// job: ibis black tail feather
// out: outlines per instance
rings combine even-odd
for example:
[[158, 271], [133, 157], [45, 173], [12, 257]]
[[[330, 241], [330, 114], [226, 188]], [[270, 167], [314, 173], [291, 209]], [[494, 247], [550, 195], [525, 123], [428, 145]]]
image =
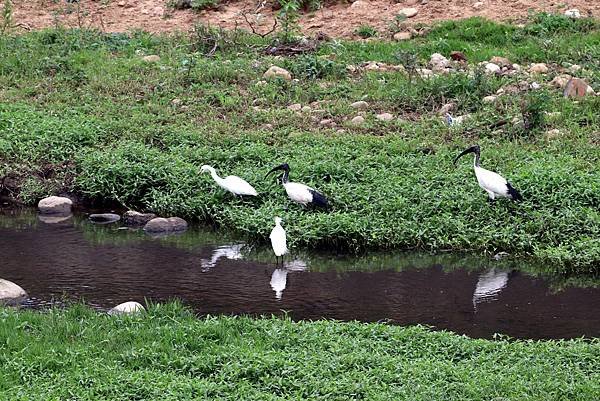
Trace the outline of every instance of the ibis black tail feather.
[[508, 194], [510, 195], [511, 199], [517, 201], [521, 201], [523, 198], [519, 192], [513, 187], [512, 187], [510, 183], [507, 183]]
[[312, 200], [311, 204], [314, 206], [319, 207], [326, 209], [327, 209], [329, 205], [328, 202], [327, 198], [322, 194], [314, 190], [309, 190], [312, 195]]

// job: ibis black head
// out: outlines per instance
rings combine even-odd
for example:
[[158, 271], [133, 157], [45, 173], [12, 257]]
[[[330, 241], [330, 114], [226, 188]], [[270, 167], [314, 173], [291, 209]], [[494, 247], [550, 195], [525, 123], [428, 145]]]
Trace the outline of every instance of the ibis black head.
[[269, 171], [266, 175], [267, 176], [272, 173], [278, 170], [282, 170], [287, 173], [289, 173], [289, 165], [286, 163], [284, 163], [280, 165], [275, 167]]
[[457, 156], [454, 160], [454, 162], [455, 166], [458, 160], [458, 159], [465, 155], [469, 153], [475, 153], [479, 158], [480, 153], [480, 149], [479, 145], [476, 144], [466, 149]]

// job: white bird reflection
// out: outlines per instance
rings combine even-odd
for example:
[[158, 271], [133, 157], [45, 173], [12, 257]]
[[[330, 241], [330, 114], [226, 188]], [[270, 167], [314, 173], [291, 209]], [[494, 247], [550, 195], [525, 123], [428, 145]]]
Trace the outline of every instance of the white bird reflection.
[[270, 282], [271, 287], [275, 293], [276, 300], [281, 300], [284, 289], [285, 290], [287, 283], [287, 278], [288, 272], [303, 271], [307, 270], [308, 267], [306, 261], [299, 259], [295, 259], [290, 261], [285, 261], [283, 264], [283, 268], [278, 268], [273, 271]]
[[228, 245], [220, 246], [215, 249], [214, 250], [210, 259], [201, 259], [200, 262], [203, 272], [207, 272], [214, 267], [220, 258], [224, 257], [231, 260], [239, 260], [243, 258], [242, 252], [241, 252], [245, 244], [234, 244], [232, 245]]
[[507, 285], [509, 278], [509, 272], [495, 269], [497, 268], [492, 268], [480, 274], [473, 296], [473, 305], [476, 312], [477, 308], [477, 305], [484, 302], [492, 301], [498, 298], [500, 293]]

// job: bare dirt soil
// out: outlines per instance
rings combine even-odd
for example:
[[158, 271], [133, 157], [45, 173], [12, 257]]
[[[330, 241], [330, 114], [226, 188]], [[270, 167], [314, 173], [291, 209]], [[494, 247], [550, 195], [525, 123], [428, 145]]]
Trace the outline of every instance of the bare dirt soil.
[[[168, 0], [81, 0], [77, 3], [67, 3], [63, 0], [14, 0], [14, 20], [23, 29], [38, 29], [59, 24], [69, 27], [94, 27], [110, 32], [120, 32], [141, 29], [152, 32], [178, 31], [188, 31], [198, 22], [226, 28], [249, 28], [246, 18], [260, 33], [272, 29], [275, 13], [268, 0], [232, 0], [222, 5], [217, 9], [198, 12], [191, 10], [174, 10], [168, 6]], [[313, 12], [303, 12], [300, 22], [303, 31], [308, 34], [322, 32], [334, 37], [356, 37], [355, 30], [359, 25], [371, 25], [384, 35], [390, 23], [401, 10], [408, 7], [416, 8], [419, 12], [408, 22], [428, 24], [435, 21], [480, 16], [495, 20], [517, 20], [526, 16], [529, 11], [563, 12], [568, 9], [577, 8], [583, 16], [600, 17], [600, 0], [569, 0], [565, 1], [533, 0], [403, 0], [396, 2], [392, 0], [358, 0], [352, 3], [340, 1]]]

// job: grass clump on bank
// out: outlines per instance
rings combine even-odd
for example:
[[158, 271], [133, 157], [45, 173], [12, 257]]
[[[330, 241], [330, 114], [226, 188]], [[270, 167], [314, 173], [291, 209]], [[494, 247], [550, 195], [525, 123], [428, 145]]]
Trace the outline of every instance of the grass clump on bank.
[[[50, 30], [0, 38], [0, 177], [4, 194], [32, 205], [44, 195], [67, 190], [100, 204], [120, 203], [128, 207], [188, 217], [234, 229], [260, 241], [267, 239], [273, 215], [282, 215], [293, 246], [342, 247], [350, 250], [408, 248], [529, 254], [552, 263], [554, 271], [596, 273], [600, 257], [600, 188], [599, 161], [600, 98], [566, 99], [548, 83], [571, 62], [582, 66], [580, 74], [596, 89], [600, 83], [600, 31], [596, 20], [575, 21], [548, 15], [536, 17], [524, 28], [477, 19], [441, 24], [424, 37], [405, 42], [328, 42], [315, 53], [278, 59], [265, 52], [269, 40], [237, 32], [219, 32], [209, 41], [210, 29], [189, 37], [151, 35], [139, 32], [128, 35], [82, 31]], [[498, 54], [518, 63], [547, 62], [553, 70], [547, 75], [527, 78], [543, 84], [538, 95], [527, 92], [501, 97], [491, 105], [481, 100], [501, 88], [517, 87], [523, 76], [496, 76], [462, 72], [424, 79], [393, 71], [350, 73], [347, 65], [370, 61], [389, 63], [411, 60], [422, 68], [433, 51], [448, 55], [451, 50], [463, 51], [472, 65]], [[489, 208], [466, 160], [454, 169], [451, 159], [473, 141], [482, 146], [482, 165], [505, 175], [526, 199], [520, 204], [501, 202]], [[289, 162], [292, 180], [305, 183], [327, 194], [334, 208], [330, 213], [311, 213], [289, 204], [279, 184], [263, 176], [273, 165]], [[203, 164], [213, 164], [221, 174], [236, 174], [248, 180], [262, 195], [253, 202], [241, 202], [220, 191], [198, 168]], [[448, 128], [437, 114], [443, 103], [456, 102], [455, 115], [471, 115], [462, 126]], [[263, 81], [262, 74], [273, 64], [289, 69], [299, 81]], [[349, 104], [362, 99], [370, 102], [367, 111], [355, 111]], [[374, 117], [381, 112], [392, 113], [395, 118], [387, 123]], [[297, 113], [286, 109], [295, 102], [310, 108]], [[160, 54], [159, 62], [143, 62], [142, 55]], [[366, 123], [354, 126], [349, 121], [360, 113]], [[524, 119], [521, 125], [509, 122]]]
[[200, 399], [345, 400], [489, 400], [494, 399], [587, 401], [599, 398], [599, 345], [597, 340], [539, 341], [475, 340], [445, 332], [433, 332], [421, 327], [404, 328], [379, 324], [341, 323], [326, 321], [296, 323], [286, 319], [269, 318], [213, 317], [198, 319], [177, 304], [153, 305], [147, 314], [129, 317], [110, 317], [82, 306], [38, 312], [0, 309], [0, 361], [2, 365], [0, 392], [14, 400], [83, 399], [151, 399], [174, 400]]

